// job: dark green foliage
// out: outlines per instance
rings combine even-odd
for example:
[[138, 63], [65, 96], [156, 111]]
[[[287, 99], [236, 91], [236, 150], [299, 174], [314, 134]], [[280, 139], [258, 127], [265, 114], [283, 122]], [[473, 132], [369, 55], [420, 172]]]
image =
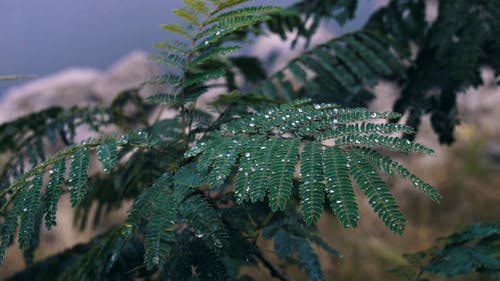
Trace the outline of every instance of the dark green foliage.
[[362, 190], [368, 199], [369, 204], [388, 227], [394, 232], [402, 234], [404, 230], [404, 226], [406, 221], [403, 214], [398, 209], [398, 207], [394, 199], [387, 186], [369, 163], [355, 154], [351, 154], [349, 163], [353, 176], [361, 190]]
[[82, 201], [87, 193], [87, 183], [88, 179], [87, 172], [89, 165], [90, 160], [89, 149], [85, 147], [83, 149], [79, 149], [76, 153], [71, 156], [71, 167], [69, 172], [68, 189], [70, 193], [71, 204], [73, 208]]
[[458, 232], [454, 233], [448, 237], [440, 238], [434, 247], [424, 251], [405, 255], [410, 265], [396, 270], [399, 273], [417, 271], [414, 280], [421, 280], [429, 276], [433, 276], [437, 275], [447, 277], [454, 277], [458, 276], [471, 277], [474, 272], [482, 280], [495, 280], [500, 277], [500, 251], [499, 247], [500, 237], [500, 222], [490, 222], [488, 223], [478, 223], [470, 225]]
[[32, 235], [35, 231], [35, 219], [39, 219], [37, 217], [38, 212], [40, 212], [41, 204], [41, 200], [40, 191], [43, 185], [43, 172], [35, 176], [31, 182], [28, 188], [24, 188], [21, 195], [20, 195], [23, 199], [21, 214], [21, 221], [19, 233], [19, 244], [20, 248], [24, 248], [30, 245]]
[[170, 252], [171, 248], [169, 244], [174, 238], [174, 233], [171, 229], [175, 223], [175, 202], [168, 187], [162, 187], [162, 191], [158, 193], [152, 201], [152, 214], [146, 227], [145, 248], [145, 264], [147, 269], [150, 270], [156, 267], [162, 268]]
[[302, 213], [307, 224], [312, 224], [317, 222], [323, 210], [324, 193], [325, 187], [323, 183], [324, 175], [323, 177], [322, 156], [322, 146], [318, 143], [312, 142], [308, 142], [304, 145], [301, 157], [301, 163], [300, 168], [301, 178], [301, 182], [299, 189], [301, 199], [300, 204]]
[[[464, 91], [469, 86], [476, 86], [481, 83], [480, 67], [487, 65], [493, 68], [496, 77], [500, 72], [500, 68], [498, 64], [500, 25], [499, 19], [500, 8], [494, 1], [440, 0], [438, 6], [438, 16], [434, 22], [425, 22], [425, 0], [406, 0], [404, 1], [391, 1], [390, 5], [376, 12], [367, 23], [366, 28], [379, 31], [383, 35], [389, 37], [393, 43], [394, 48], [400, 56], [409, 59], [410, 66], [406, 71], [408, 79], [400, 81], [402, 88], [401, 96], [394, 106], [394, 110], [402, 113], [407, 111], [410, 115], [407, 122], [412, 127], [418, 127], [421, 117], [427, 113], [431, 113], [432, 126], [438, 135], [441, 142], [449, 144], [454, 141], [454, 128], [458, 121], [456, 102], [457, 93]], [[416, 56], [410, 57], [410, 44], [415, 44], [418, 49]], [[412, 138], [411, 134], [406, 136]]]
[[97, 157], [103, 166], [103, 170], [106, 172], [110, 172], [116, 164], [118, 156], [116, 140], [111, 140], [98, 146], [97, 147]]
[[276, 254], [281, 260], [288, 261], [296, 259], [298, 263], [302, 266], [312, 280], [326, 280], [320, 266], [318, 256], [311, 246], [313, 243], [333, 255], [339, 255], [338, 252], [327, 244], [320, 238], [314, 234], [315, 228], [305, 225], [299, 221], [296, 221], [292, 219], [286, 219], [282, 220], [278, 220], [271, 223], [263, 229], [263, 237], [266, 239], [274, 239], [274, 250]]
[[[403, 72], [403, 68], [394, 56], [390, 53], [382, 40], [375, 34], [367, 32], [358, 32], [333, 39], [323, 44], [319, 45], [290, 61], [285, 68], [272, 75], [268, 81], [275, 81], [278, 91], [270, 88], [274, 86], [269, 83], [263, 83], [260, 90], [265, 95], [271, 98], [277, 98], [289, 101], [303, 95], [319, 99], [325, 99], [345, 105], [355, 105], [354, 100], [364, 97], [364, 102], [357, 105], [366, 105], [372, 96], [371, 92], [367, 97], [367, 88], [372, 90], [378, 79], [392, 77], [400, 77]], [[290, 83], [294, 79], [300, 82], [300, 88], [294, 92]], [[293, 75], [289, 78], [284, 78], [287, 72]], [[319, 90], [324, 86], [326, 91]], [[330, 97], [327, 95], [335, 95]]]
[[[424, 0], [392, 1], [373, 15], [364, 29], [329, 40], [300, 54], [275, 73], [268, 74], [259, 58], [233, 54], [241, 48], [240, 43], [270, 30], [286, 39], [293, 30], [292, 47], [302, 38], [309, 40], [323, 19], [333, 19], [342, 24], [353, 17], [358, 0], [300, 1], [285, 9], [272, 6], [240, 6], [246, 0], [184, 0], [186, 6], [173, 10], [183, 23], [162, 25], [165, 29], [180, 36], [180, 41], [162, 42], [155, 45], [161, 50], [155, 59], [166, 66], [167, 72], [143, 84], [161, 84], [160, 91], [144, 100], [139, 94], [142, 87], [121, 92], [108, 107], [52, 108], [0, 125], [0, 152], [10, 153], [0, 178], [1, 261], [17, 230], [28, 265], [37, 245], [44, 214], [47, 230], [56, 224], [57, 205], [63, 191], [69, 190], [71, 206], [76, 208], [76, 221], [83, 229], [91, 220], [95, 227], [105, 215], [122, 207], [123, 202], [132, 202], [126, 221], [87, 243], [28, 268], [24, 277], [35, 280], [47, 280], [47, 271], [37, 276], [31, 273], [47, 266], [62, 280], [253, 280], [240, 272], [243, 267], [267, 269], [271, 277], [286, 280], [287, 273], [274, 265], [276, 259], [266, 259], [274, 253], [263, 248], [260, 239], [273, 239], [275, 256], [282, 262], [298, 265], [313, 280], [325, 280], [315, 247], [336, 256], [340, 254], [320, 238], [315, 227], [326, 206], [330, 207], [342, 226], [357, 228], [360, 219], [354, 187], [359, 188], [382, 221], [395, 233], [403, 234], [405, 218], [379, 171], [406, 179], [432, 200], [439, 201], [441, 196], [437, 190], [386, 155], [382, 151], [433, 154], [432, 149], [402, 137], [412, 134], [422, 114], [429, 112], [442, 141], [449, 142], [455, 118], [455, 93], [478, 82], [478, 65], [487, 64], [497, 70], [498, 6], [485, 1], [441, 0], [439, 16], [434, 24], [424, 22]], [[497, 274], [497, 226], [482, 226], [465, 231], [462, 238], [455, 237], [437, 251], [422, 271], [450, 276], [475, 271]], [[373, 98], [373, 89], [380, 79], [396, 80], [403, 90], [394, 112], [373, 112], [363, 107]], [[102, 136], [74, 145], [77, 129], [85, 124]], [[207, 93], [218, 95], [206, 108], [199, 97]], [[92, 160], [100, 161], [104, 172], [88, 172]], [[410, 113], [408, 125], [394, 124], [406, 110]], [[116, 134], [102, 135], [103, 129], [118, 129]], [[413, 43], [418, 47], [415, 58], [408, 49]], [[440, 88], [438, 95], [430, 95], [429, 89]], [[164, 109], [175, 113], [164, 119]], [[52, 154], [48, 144], [57, 149], [63, 148]]]
[[226, 228], [218, 216], [215, 210], [199, 195], [194, 195], [182, 203], [179, 209], [180, 214], [186, 219], [189, 225], [193, 230], [195, 238], [196, 237], [204, 240], [208, 248], [213, 251], [220, 251], [221, 248], [227, 245], [229, 237]]
[[[234, 120], [226, 124], [221, 131], [222, 136], [200, 142], [185, 153], [186, 157], [198, 156], [198, 166], [200, 170], [216, 169], [218, 177], [223, 180], [231, 174], [230, 164], [238, 167], [235, 182], [235, 196], [237, 204], [248, 200], [255, 202], [264, 200], [267, 194], [269, 207], [273, 210], [284, 210], [290, 198], [294, 180], [301, 179], [298, 187], [301, 210], [306, 223], [312, 224], [317, 222], [323, 210], [325, 195], [329, 200], [331, 206], [342, 225], [356, 227], [359, 219], [357, 205], [351, 181], [351, 176], [363, 191], [377, 214], [393, 232], [402, 234], [405, 222], [404, 216], [399, 210], [391, 193], [376, 171], [382, 164], [398, 171], [401, 177], [410, 179], [414, 185], [435, 201], [441, 197], [435, 189], [412, 174], [402, 166], [376, 153], [371, 147], [403, 152], [433, 153], [431, 149], [398, 137], [386, 136], [398, 131], [412, 131], [409, 127], [401, 125], [371, 123], [366, 120], [387, 119], [395, 118], [399, 115], [389, 112], [379, 113], [360, 108], [340, 108], [333, 104], [312, 104], [310, 100], [298, 100], [292, 103], [254, 113], [250, 117]], [[219, 164], [224, 170], [216, 168], [214, 158], [227, 158], [226, 153], [231, 156], [230, 161]], [[314, 140], [334, 140], [335, 146], [326, 146]], [[300, 158], [300, 175], [296, 177], [294, 167]], [[212, 181], [210, 174], [208, 178], [212, 188], [218, 187], [220, 183]], [[232, 147], [238, 147], [237, 152]]]
[[350, 177], [350, 171], [347, 158], [344, 151], [337, 147], [327, 147], [323, 155], [323, 165], [325, 177], [325, 191], [330, 202], [330, 206], [342, 225], [346, 228], [350, 226], [355, 227], [358, 225], [359, 217], [358, 209], [356, 200]]

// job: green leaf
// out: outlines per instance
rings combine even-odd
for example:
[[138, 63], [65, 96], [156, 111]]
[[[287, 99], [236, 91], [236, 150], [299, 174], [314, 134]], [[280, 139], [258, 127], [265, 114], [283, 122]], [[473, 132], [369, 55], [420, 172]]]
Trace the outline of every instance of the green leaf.
[[297, 253], [299, 263], [303, 266], [306, 271], [311, 279], [315, 281], [325, 281], [326, 279], [321, 268], [318, 257], [314, 250], [308, 241], [302, 238], [297, 237], [294, 242], [295, 242], [295, 246]]
[[348, 162], [343, 150], [338, 147], [327, 147], [324, 152], [323, 157], [323, 166], [325, 177], [326, 186], [325, 190], [329, 200], [332, 209], [342, 225], [346, 228], [350, 226], [354, 228], [358, 226], [359, 216], [358, 208], [354, 191], [350, 177], [350, 172]]
[[45, 219], [45, 223], [47, 230], [50, 230], [52, 226], [56, 226], [56, 215], [59, 198], [61, 194], [61, 188], [64, 182], [64, 176], [66, 169], [66, 163], [65, 159], [61, 159], [54, 164], [49, 172], [50, 176], [46, 191], [45, 192], [45, 202], [44, 207]]
[[156, 267], [162, 269], [170, 253], [171, 249], [170, 242], [174, 240], [175, 236], [172, 228], [175, 223], [176, 215], [176, 205], [168, 186], [163, 188], [152, 200], [152, 213], [150, 218], [146, 227], [145, 244], [145, 258], [144, 262], [148, 270], [151, 270]]
[[37, 218], [37, 214], [41, 209], [41, 200], [40, 191], [43, 186], [43, 173], [39, 173], [34, 177], [29, 186], [22, 191], [22, 195], [20, 195], [23, 199], [21, 214], [21, 221], [19, 233], [19, 244], [20, 248], [24, 248], [30, 246], [31, 242], [32, 236], [35, 230], [35, 221]]
[[210, 8], [205, 4], [205, 1], [201, 0], [183, 0], [184, 4], [185, 3], [195, 10], [203, 14], [209, 15]]
[[307, 142], [305, 143], [301, 157], [301, 165], [300, 169], [301, 177], [301, 184], [299, 185], [300, 201], [301, 210], [305, 221], [308, 224], [313, 224], [317, 222], [323, 211], [323, 205], [325, 193], [325, 187], [323, 183], [324, 178], [322, 164], [322, 147], [319, 143], [311, 142]]
[[195, 238], [196, 237], [204, 240], [207, 247], [216, 252], [220, 252], [221, 248], [226, 247], [228, 244], [229, 235], [225, 226], [214, 209], [204, 198], [199, 195], [193, 195], [181, 204], [179, 211], [187, 220], [190, 226], [194, 231]]
[[190, 31], [189, 31], [185, 28], [179, 25], [175, 24], [162, 24], [161, 27], [172, 32], [182, 36], [189, 39], [193, 39], [193, 36]]
[[69, 173], [68, 188], [70, 195], [71, 206], [74, 207], [80, 203], [83, 200], [87, 193], [87, 185], [88, 177], [87, 172], [89, 167], [90, 155], [89, 156], [90, 150], [86, 147], [82, 147], [75, 152], [71, 157], [71, 167]]
[[171, 10], [173, 13], [189, 22], [190, 24], [195, 25], [199, 25], [199, 15], [197, 14], [195, 9], [179, 8]]
[[438, 202], [442, 197], [438, 190], [429, 184], [425, 182], [416, 176], [399, 163], [390, 159], [388, 156], [383, 155], [378, 152], [371, 149], [365, 148], [359, 148], [355, 147], [351, 149], [351, 153], [355, 153], [362, 157], [371, 163], [372, 166], [379, 170], [383, 169], [386, 173], [392, 176], [396, 171], [401, 178], [410, 180], [415, 188], [417, 188], [433, 201]]
[[212, 1], [212, 2], [216, 3], [217, 7], [213, 12], [214, 13], [216, 13], [234, 6], [243, 3], [251, 1], [249, 0], [222, 0], [218, 1]]
[[297, 158], [299, 151], [299, 147], [300, 141], [297, 139], [280, 139], [278, 148], [274, 153], [275, 156], [272, 161], [271, 166], [271, 176], [269, 179], [269, 205], [273, 211], [281, 210], [285, 210], [287, 204], [291, 195], [293, 184], [292, 180], [293, 180]]
[[243, 148], [247, 143], [248, 139], [241, 137], [235, 137], [224, 143], [224, 145], [220, 145], [220, 153], [216, 155], [211, 166], [212, 167], [207, 177], [208, 182], [210, 185], [211, 189], [217, 189], [224, 183], [226, 179], [229, 175], [233, 166], [238, 158]]
[[204, 30], [199, 34], [199, 38], [207, 37], [215, 35], [217, 36], [223, 33], [227, 30], [233, 31], [260, 22], [271, 19], [266, 15], [236, 15], [238, 16], [228, 17], [224, 18], [212, 24], [211, 26]]
[[259, 14], [266, 14], [278, 12], [282, 10], [283, 8], [276, 6], [254, 6], [250, 7], [246, 7], [238, 8], [211, 18], [206, 22], [209, 23], [219, 22], [226, 19], [231, 18], [245, 16], [249, 16]]
[[203, 65], [202, 64], [211, 59], [220, 57], [224, 55], [235, 51], [240, 49], [242, 47], [238, 46], [225, 46], [221, 47], [215, 47], [207, 51], [203, 52], [192, 60], [190, 64], [190, 67]]
[[235, 183], [235, 194], [236, 202], [239, 204], [249, 199], [250, 197], [251, 189], [254, 188], [251, 181], [253, 178], [252, 174], [255, 172], [257, 162], [258, 160], [260, 147], [265, 144], [265, 138], [260, 136], [259, 137], [251, 138], [248, 144], [242, 152], [242, 156], [240, 160], [238, 172]]
[[188, 87], [193, 85], [202, 83], [222, 77], [225, 75], [225, 70], [221, 69], [216, 69], [218, 70], [213, 70], [209, 72], [205, 72], [197, 74], [194, 74], [188, 77], [184, 83], [184, 87]]
[[103, 166], [104, 171], [108, 173], [112, 170], [115, 165], [116, 165], [118, 157], [117, 144], [116, 140], [111, 140], [97, 146], [97, 157]]
[[[12, 237], [18, 225], [18, 217], [22, 212], [23, 196], [17, 196], [12, 203], [12, 207], [6, 216], [1, 226], [1, 233], [0, 256], [0, 265], [3, 263], [7, 247], [11, 244]], [[27, 183], [20, 187], [24, 189], [29, 187]]]
[[351, 158], [349, 162], [353, 176], [361, 190], [362, 190], [368, 199], [369, 205], [372, 207], [383, 222], [387, 226], [395, 233], [402, 235], [404, 231], [406, 219], [404, 218], [404, 214], [400, 211], [395, 200], [387, 186], [369, 163], [364, 159], [354, 153], [349, 155]]
[[167, 188], [171, 184], [172, 180], [170, 173], [165, 173], [155, 181], [150, 188], [140, 194], [128, 211], [128, 216], [124, 225], [125, 226], [122, 233], [125, 237], [131, 237], [132, 234], [135, 233], [141, 224], [141, 222], [151, 216], [155, 206], [155, 200], [160, 197], [161, 192]]

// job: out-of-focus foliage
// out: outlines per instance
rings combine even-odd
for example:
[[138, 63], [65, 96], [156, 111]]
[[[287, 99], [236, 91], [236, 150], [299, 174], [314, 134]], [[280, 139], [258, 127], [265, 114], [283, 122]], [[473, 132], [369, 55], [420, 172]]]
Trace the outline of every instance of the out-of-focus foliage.
[[436, 246], [427, 250], [406, 255], [405, 257], [411, 265], [407, 267], [398, 268], [395, 272], [408, 276], [413, 276], [410, 280], [433, 280], [427, 276], [437, 275], [447, 277], [466, 276], [470, 276], [474, 273], [480, 278], [493, 278], [492, 280], [500, 277], [500, 222], [493, 222], [491, 223], [479, 223], [473, 224], [458, 232], [454, 233], [448, 237], [440, 238]]

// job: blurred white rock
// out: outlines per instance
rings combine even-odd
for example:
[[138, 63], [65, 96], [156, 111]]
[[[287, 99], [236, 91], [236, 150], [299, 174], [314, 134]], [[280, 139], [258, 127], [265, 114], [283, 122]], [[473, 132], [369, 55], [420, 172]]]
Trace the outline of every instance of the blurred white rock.
[[148, 79], [160, 73], [160, 69], [154, 62], [150, 60], [145, 52], [141, 51], [134, 51], [121, 59], [105, 71], [89, 68], [80, 68], [76, 67], [63, 70], [57, 73], [28, 82], [20, 86], [9, 89], [3, 99], [0, 105], [0, 122], [8, 121], [30, 112], [40, 110], [55, 105], [70, 107], [77, 104], [86, 104], [109, 103], [119, 92], [136, 86]]

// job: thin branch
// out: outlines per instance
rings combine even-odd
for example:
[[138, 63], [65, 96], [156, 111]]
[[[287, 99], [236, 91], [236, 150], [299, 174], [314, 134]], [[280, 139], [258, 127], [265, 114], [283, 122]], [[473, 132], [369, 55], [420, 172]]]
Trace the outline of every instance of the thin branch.
[[282, 281], [294, 281], [294, 280], [290, 278], [284, 273], [264, 257], [260, 251], [256, 251], [255, 250], [254, 255], [257, 259], [261, 261], [264, 266], [270, 270], [271, 276], [276, 278]]

